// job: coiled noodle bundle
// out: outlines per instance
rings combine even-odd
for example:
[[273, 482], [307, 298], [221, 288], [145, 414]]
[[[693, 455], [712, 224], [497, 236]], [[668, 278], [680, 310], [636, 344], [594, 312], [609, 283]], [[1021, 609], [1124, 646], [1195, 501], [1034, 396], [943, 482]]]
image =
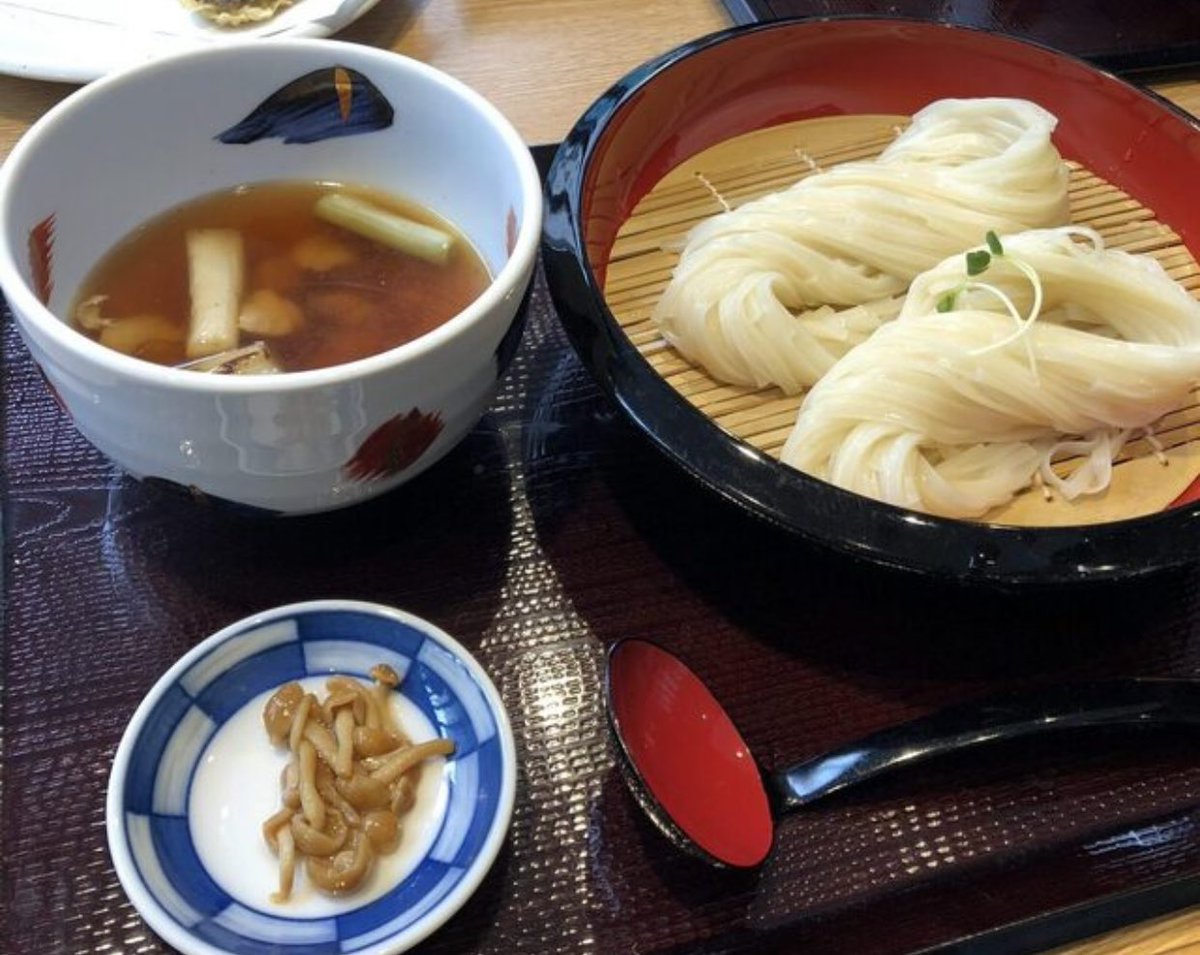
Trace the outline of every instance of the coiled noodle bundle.
[[1057, 119], [1032, 102], [991, 98], [937, 101], [916, 114], [910, 126], [875, 160], [844, 163], [701, 223], [691, 233], [672, 278], [653, 315], [666, 340], [721, 381], [760, 387], [773, 383], [792, 394], [814, 383], [843, 355], [897, 313], [900, 295], [916, 274], [979, 240], [986, 231], [1011, 232], [1066, 223], [1068, 172], [1050, 139]]
[[[976, 284], [967, 281], [963, 255], [954, 256], [915, 280], [900, 317], [842, 359], [807, 395], [782, 453], [782, 461], [850, 490], [897, 505], [949, 517], [977, 517], [1005, 503], [1039, 476], [1066, 498], [1107, 488], [1113, 460], [1127, 437], [1182, 405], [1200, 376], [1200, 306], [1152, 259], [1104, 249], [1099, 236], [1087, 229], [1034, 231], [1002, 239], [1003, 250]], [[1060, 478], [1049, 465], [1067, 454], [1085, 458], [1068, 478]], [[1041, 285], [1042, 312], [1031, 314], [1035, 288], [1017, 263], [1032, 269]], [[1016, 321], [1001, 297], [979, 283], [1000, 291], [1024, 317]], [[1074, 241], [1081, 233], [1091, 244]]]

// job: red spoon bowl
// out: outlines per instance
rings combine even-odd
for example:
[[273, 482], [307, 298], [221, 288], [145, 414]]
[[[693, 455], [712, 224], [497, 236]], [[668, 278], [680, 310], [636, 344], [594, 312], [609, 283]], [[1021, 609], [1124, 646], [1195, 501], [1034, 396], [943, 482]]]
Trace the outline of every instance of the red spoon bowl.
[[775, 816], [898, 768], [976, 746], [1057, 731], [1119, 726], [1200, 725], [1200, 680], [1125, 679], [1053, 685], [950, 707], [870, 735], [789, 768], [763, 774], [729, 715], [702, 681], [682, 660], [652, 642], [628, 638], [613, 645], [608, 654], [605, 688], [608, 715], [626, 781], [647, 815], [675, 845], [714, 865], [742, 869], [756, 868], [766, 860], [773, 846]]
[[713, 863], [740, 868], [756, 867], [768, 856], [773, 842], [774, 825], [771, 809], [760, 771], [736, 726], [699, 677], [679, 659], [651, 642], [623, 639], [609, 652], [606, 691], [609, 717], [632, 791], [653, 821], [674, 842]]

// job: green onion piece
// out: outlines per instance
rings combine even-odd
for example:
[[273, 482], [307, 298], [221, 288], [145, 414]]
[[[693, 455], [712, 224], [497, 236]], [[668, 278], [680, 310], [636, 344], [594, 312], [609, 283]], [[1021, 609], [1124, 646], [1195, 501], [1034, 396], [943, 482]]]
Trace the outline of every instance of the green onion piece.
[[1003, 248], [999, 239], [994, 231], [989, 230], [985, 237], [988, 248], [994, 256], [1003, 256]]
[[191, 305], [189, 330], [186, 347], [187, 357], [196, 358], [217, 353], [236, 347], [238, 343], [237, 318], [243, 283], [243, 241], [240, 232], [228, 229], [198, 229], [187, 232], [186, 239]]
[[972, 277], [980, 275], [987, 269], [991, 262], [991, 254], [985, 250], [975, 250], [966, 253], [966, 261], [967, 275]]
[[317, 201], [314, 211], [319, 218], [413, 256], [435, 264], [446, 264], [454, 241], [451, 234], [382, 209], [367, 202], [339, 193], [329, 193]]
[[944, 313], [952, 311], [955, 305], [956, 295], [956, 291], [949, 291], [939, 298], [936, 304], [936, 310], [940, 313]]

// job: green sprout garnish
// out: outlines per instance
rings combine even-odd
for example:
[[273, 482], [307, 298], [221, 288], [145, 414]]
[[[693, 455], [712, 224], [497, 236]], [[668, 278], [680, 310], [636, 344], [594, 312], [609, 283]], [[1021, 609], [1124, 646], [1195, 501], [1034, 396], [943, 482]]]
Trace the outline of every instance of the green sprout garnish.
[[[1030, 264], [1006, 254], [999, 238], [994, 231], [989, 230], [985, 237], [986, 247], [965, 252], [966, 279], [942, 295], [936, 302], [936, 312], [945, 313], [955, 310], [958, 297], [963, 291], [974, 290], [987, 292], [999, 299], [1016, 324], [1015, 332], [1003, 339], [971, 354], [980, 354], [1000, 348], [1019, 340], [1023, 340], [1035, 381], [1038, 377], [1036, 359], [1030, 341], [1026, 336], [1041, 312], [1043, 293], [1040, 278]], [[1034, 300], [1028, 316], [1022, 316], [1011, 299], [998, 287], [990, 283], [971, 281], [985, 272], [992, 265], [993, 261], [1002, 258], [1029, 279], [1034, 291]]]
[[[984, 273], [992, 263], [993, 257], [999, 258], [1004, 255], [1003, 245], [994, 231], [989, 230], [985, 237], [987, 248], [972, 250], [965, 253], [967, 278], [974, 278]], [[940, 314], [954, 310], [958, 295], [974, 283], [963, 282], [943, 295], [937, 300], [936, 309]]]
[[974, 250], [966, 253], [966, 269], [968, 277], [974, 277], [984, 273], [991, 263], [992, 256], [987, 250]]

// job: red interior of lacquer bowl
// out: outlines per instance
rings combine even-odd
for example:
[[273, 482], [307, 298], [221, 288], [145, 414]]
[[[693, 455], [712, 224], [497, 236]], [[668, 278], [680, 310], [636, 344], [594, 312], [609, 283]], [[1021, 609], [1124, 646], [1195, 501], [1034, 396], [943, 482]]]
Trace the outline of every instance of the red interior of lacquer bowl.
[[[845, 114], [911, 114], [933, 100], [949, 97], [1006, 96], [1034, 100], [1060, 119], [1053, 138], [1061, 153], [1128, 193], [1176, 231], [1195, 256], [1200, 234], [1200, 202], [1194, 201], [1194, 182], [1200, 171], [1200, 126], [1153, 96], [1076, 60], [1045, 48], [978, 30], [899, 20], [832, 19], [777, 23], [696, 43], [689, 53], [662, 67], [611, 115], [585, 171], [583, 233], [592, 269], [602, 285], [615, 234], [642, 196], [672, 168], [703, 149], [750, 131], [795, 120]], [[1174, 503], [1200, 498], [1200, 481]]]
[[592, 267], [601, 281], [615, 233], [639, 200], [670, 169], [705, 148], [750, 131], [795, 120], [842, 114], [911, 114], [935, 99], [950, 97], [1008, 96], [1035, 100], [1060, 118], [1054, 137], [1060, 152], [1132, 195], [1178, 233], [1190, 249], [1200, 230], [1200, 204], [1191, 200], [1194, 179], [1200, 168], [1200, 127], [1152, 96], [1079, 61], [1031, 44], [977, 30], [911, 21], [837, 19], [778, 23], [695, 44], [694, 51], [659, 70], [613, 113], [589, 160], [582, 194], [590, 200], [583, 211], [584, 235]]
[[740, 733], [701, 680], [677, 658], [645, 640], [625, 640], [614, 647], [609, 660], [609, 707], [626, 753], [650, 793], [678, 827], [705, 852], [731, 866], [748, 867], [760, 864], [769, 852], [773, 838], [772, 816], [759, 771]]

